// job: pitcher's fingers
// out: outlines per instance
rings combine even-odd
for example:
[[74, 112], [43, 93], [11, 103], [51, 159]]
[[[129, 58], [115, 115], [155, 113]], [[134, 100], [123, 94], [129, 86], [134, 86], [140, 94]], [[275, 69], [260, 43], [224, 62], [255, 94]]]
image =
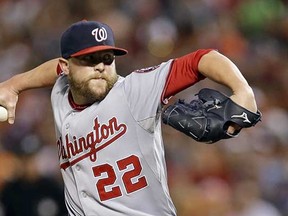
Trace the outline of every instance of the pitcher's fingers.
[[9, 107], [8, 110], [8, 123], [10, 124], [14, 124], [15, 118], [15, 114], [16, 106], [11, 106], [13, 107]]
[[241, 129], [241, 127], [235, 123], [231, 123], [227, 130], [227, 133], [231, 135], [237, 134]]

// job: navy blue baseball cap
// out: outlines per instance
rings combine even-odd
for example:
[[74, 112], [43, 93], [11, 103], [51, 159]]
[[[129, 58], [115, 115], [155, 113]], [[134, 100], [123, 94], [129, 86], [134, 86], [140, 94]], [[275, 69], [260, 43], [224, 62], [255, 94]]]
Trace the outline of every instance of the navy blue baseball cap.
[[108, 50], [113, 50], [115, 55], [119, 56], [120, 55], [124, 55], [128, 53], [128, 51], [121, 48], [115, 47], [114, 37], [112, 29], [107, 25], [103, 23], [94, 21], [88, 21], [84, 20], [75, 23], [70, 26], [62, 35], [60, 44], [61, 48], [61, 53], [62, 57], [66, 59], [99, 51]]

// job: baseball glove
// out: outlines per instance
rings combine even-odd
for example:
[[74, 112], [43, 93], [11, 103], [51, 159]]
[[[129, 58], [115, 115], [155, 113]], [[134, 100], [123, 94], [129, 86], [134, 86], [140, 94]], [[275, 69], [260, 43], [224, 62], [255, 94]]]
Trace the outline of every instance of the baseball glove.
[[[163, 111], [162, 116], [163, 123], [167, 124], [200, 142], [211, 143], [224, 139], [235, 137], [239, 134], [242, 128], [248, 128], [253, 126], [260, 121], [262, 116], [260, 112], [254, 113], [242, 107], [234, 102], [227, 96], [218, 91], [212, 89], [204, 88], [197, 93], [198, 99], [193, 100], [188, 104], [184, 100], [180, 100], [174, 104], [169, 106]], [[226, 133], [228, 128], [231, 123], [235, 123], [240, 126], [240, 129], [231, 134]]]

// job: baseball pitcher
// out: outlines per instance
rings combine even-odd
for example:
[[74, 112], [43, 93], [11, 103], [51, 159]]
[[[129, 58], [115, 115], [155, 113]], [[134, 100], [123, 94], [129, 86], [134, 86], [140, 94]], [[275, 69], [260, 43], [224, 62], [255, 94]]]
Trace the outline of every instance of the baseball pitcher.
[[[65, 203], [70, 216], [78, 216], [82, 215], [93, 216], [147, 216], [157, 215], [161, 216], [176, 215], [176, 211], [170, 196], [168, 187], [165, 161], [161, 130], [162, 117], [164, 122], [185, 133], [200, 142], [215, 142], [221, 139], [234, 137], [243, 128], [255, 125], [260, 119], [252, 89], [238, 69], [229, 59], [213, 49], [202, 49], [152, 67], [137, 70], [124, 77], [119, 76], [116, 72], [115, 57], [127, 54], [126, 50], [115, 46], [113, 33], [110, 27], [102, 23], [93, 21], [80, 21], [70, 26], [63, 34], [61, 38], [61, 58], [50, 60], [31, 70], [17, 75], [0, 84], [0, 104], [8, 109], [8, 122], [12, 124], [15, 118], [15, 109], [19, 94], [28, 89], [43, 87], [54, 85], [51, 95], [51, 99], [55, 123], [59, 163], [65, 187]], [[199, 95], [199, 101], [186, 107], [176, 104], [166, 110], [162, 116], [163, 108], [169, 98], [206, 77], [231, 89], [233, 94], [229, 97], [216, 93], [212, 90], [206, 90]], [[196, 125], [202, 125], [199, 129]]]

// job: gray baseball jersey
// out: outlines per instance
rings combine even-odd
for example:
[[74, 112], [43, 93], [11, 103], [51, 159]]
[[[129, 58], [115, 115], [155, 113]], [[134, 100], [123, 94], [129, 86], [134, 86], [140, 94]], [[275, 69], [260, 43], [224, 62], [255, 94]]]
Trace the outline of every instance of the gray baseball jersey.
[[171, 65], [172, 59], [156, 67], [134, 72], [124, 78], [120, 77], [105, 99], [82, 110], [74, 110], [69, 102], [69, 87], [65, 76], [59, 77], [53, 89], [51, 98], [55, 121], [60, 165], [65, 187], [65, 200], [69, 215], [106, 216], [126, 215], [140, 216], [157, 215], [161, 216], [170, 215], [177, 215], [168, 191], [166, 169], [161, 131], [161, 121], [160, 117], [161, 97]]

